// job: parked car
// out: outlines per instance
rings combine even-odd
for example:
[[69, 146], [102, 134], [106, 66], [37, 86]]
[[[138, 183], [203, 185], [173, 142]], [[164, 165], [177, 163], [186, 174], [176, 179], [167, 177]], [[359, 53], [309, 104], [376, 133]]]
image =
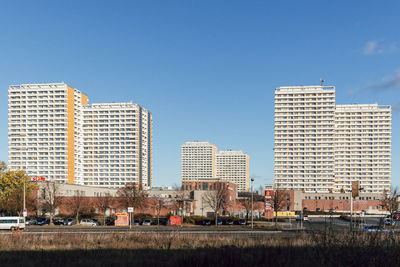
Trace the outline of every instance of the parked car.
[[86, 226], [98, 226], [98, 222], [97, 222], [92, 219], [82, 219], [80, 222], [81, 225]]
[[203, 225], [211, 225], [211, 220], [209, 219], [204, 219], [202, 222]]
[[109, 219], [108, 218], [105, 222], [105, 225], [110, 226], [116, 225], [115, 224], [115, 220]]
[[36, 225], [38, 221], [37, 220], [36, 218], [27, 218], [25, 222], [26, 225]]
[[135, 219], [133, 223], [133, 225], [140, 225], [140, 219]]
[[395, 225], [395, 221], [394, 221], [390, 218], [385, 218], [383, 222], [384, 222], [385, 225], [391, 226]]
[[53, 224], [56, 225], [64, 225], [65, 224], [65, 220], [60, 218], [54, 218], [53, 220]]
[[379, 226], [375, 226], [375, 225], [373, 226], [366, 226], [363, 228], [363, 232], [371, 233], [372, 232], [390, 233], [390, 234], [394, 233], [394, 230], [390, 228], [384, 228]]
[[46, 224], [50, 224], [50, 219], [48, 218], [41, 218], [37, 220], [37, 225], [38, 225], [42, 226]]
[[239, 219], [238, 221], [238, 225], [246, 225], [247, 223], [245, 219]]
[[152, 224], [152, 220], [148, 219], [145, 219], [142, 224], [143, 225], [150, 226]]
[[304, 221], [308, 221], [308, 215], [305, 215], [301, 216], [303, 215], [299, 215], [296, 217], [296, 221], [302, 221], [300, 220]]
[[64, 225], [69, 225], [67, 226], [75, 225], [76, 224], [76, 220], [73, 218], [69, 218], [65, 220], [64, 221]]
[[228, 225], [233, 225], [234, 224], [234, 220], [229, 218], [227, 220], [226, 218], [225, 224]]
[[223, 222], [221, 218], [217, 218], [217, 225], [222, 225], [223, 223]]

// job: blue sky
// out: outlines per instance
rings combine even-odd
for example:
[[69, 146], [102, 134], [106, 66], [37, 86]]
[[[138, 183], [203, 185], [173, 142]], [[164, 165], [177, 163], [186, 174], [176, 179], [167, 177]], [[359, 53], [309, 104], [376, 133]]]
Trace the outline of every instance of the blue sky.
[[89, 95], [89, 102], [132, 101], [150, 110], [153, 115], [153, 185], [171, 185], [180, 181], [180, 145], [188, 140], [208, 141], [217, 145], [219, 149], [241, 150], [250, 154], [250, 174], [256, 177], [256, 185], [273, 182], [273, 102], [274, 88], [281, 86], [318, 84], [321, 77], [330, 85], [336, 86], [336, 104], [367, 103], [389, 104], [393, 106], [392, 163], [392, 182], [400, 186], [399, 148], [400, 100], [400, 35], [399, 18], [400, 2], [354, 1], [216, 1], [40, 1], [1, 1], [0, 6], [0, 83], [2, 104], [0, 108], [0, 160], [7, 160], [7, 91], [10, 84], [63, 81]]

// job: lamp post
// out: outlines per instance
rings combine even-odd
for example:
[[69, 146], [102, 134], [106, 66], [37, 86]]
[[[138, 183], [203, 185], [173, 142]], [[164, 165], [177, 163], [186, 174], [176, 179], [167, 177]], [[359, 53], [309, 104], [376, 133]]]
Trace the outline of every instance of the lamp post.
[[253, 205], [253, 186], [254, 178], [251, 178], [251, 226], [252, 230], [254, 226], [253, 219], [254, 217], [253, 212], [254, 214]]
[[24, 185], [23, 198], [23, 210], [24, 224], [26, 221], [26, 214], [27, 216], [26, 211], [26, 181], [25, 177], [23, 177], [24, 181]]

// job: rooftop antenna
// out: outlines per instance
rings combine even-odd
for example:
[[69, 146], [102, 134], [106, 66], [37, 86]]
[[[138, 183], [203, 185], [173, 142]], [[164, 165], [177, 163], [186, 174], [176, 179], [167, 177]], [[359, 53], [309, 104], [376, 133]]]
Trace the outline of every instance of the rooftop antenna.
[[324, 79], [320, 78], [320, 85], [323, 86], [323, 83], [326, 81]]

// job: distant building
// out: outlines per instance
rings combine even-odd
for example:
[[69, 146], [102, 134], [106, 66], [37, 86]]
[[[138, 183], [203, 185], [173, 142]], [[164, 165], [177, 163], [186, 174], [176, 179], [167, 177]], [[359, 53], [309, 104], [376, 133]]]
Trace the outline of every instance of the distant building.
[[182, 180], [194, 180], [198, 179], [211, 178], [215, 177], [216, 172], [215, 163], [215, 157], [217, 150], [216, 146], [207, 142], [187, 142], [181, 146], [182, 163]]
[[238, 191], [241, 192], [249, 191], [249, 155], [240, 151], [218, 151], [216, 146], [207, 142], [187, 142], [182, 145], [182, 181], [193, 181], [207, 179], [221, 180], [234, 182], [238, 187]]

